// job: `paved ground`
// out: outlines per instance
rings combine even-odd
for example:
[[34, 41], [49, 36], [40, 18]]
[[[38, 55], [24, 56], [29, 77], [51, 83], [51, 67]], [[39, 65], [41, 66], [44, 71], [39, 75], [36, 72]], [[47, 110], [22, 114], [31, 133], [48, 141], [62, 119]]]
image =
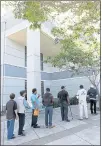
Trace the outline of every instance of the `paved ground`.
[[63, 145], [100, 145], [100, 113], [97, 114], [99, 115], [90, 115], [90, 111], [89, 114], [89, 119], [87, 120], [79, 121], [78, 118], [78, 107], [76, 106], [71, 106], [72, 111], [73, 115], [73, 120], [72, 120], [70, 112], [70, 109], [69, 112], [69, 117], [71, 121], [70, 123], [62, 122], [60, 116], [60, 110], [59, 108], [54, 110], [53, 121], [53, 123], [56, 127], [52, 129], [46, 129], [44, 126], [44, 111], [41, 112], [39, 118], [38, 124], [42, 126], [41, 127], [40, 129], [33, 129], [30, 127], [31, 121], [31, 115], [29, 114], [26, 115], [26, 119], [25, 130], [26, 135], [25, 137], [21, 137], [17, 136], [18, 126], [18, 121], [16, 121], [15, 126], [15, 131], [16, 139], [8, 141], [6, 137], [7, 133], [5, 117], [2, 117], [1, 128], [1, 139], [2, 145]]

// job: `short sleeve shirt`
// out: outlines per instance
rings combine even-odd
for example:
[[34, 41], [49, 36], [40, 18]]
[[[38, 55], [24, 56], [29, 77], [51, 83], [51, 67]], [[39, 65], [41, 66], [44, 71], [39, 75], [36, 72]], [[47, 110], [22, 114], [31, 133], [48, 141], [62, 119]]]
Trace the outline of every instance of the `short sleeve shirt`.
[[17, 105], [16, 101], [12, 100], [9, 100], [6, 105], [6, 108], [7, 112], [6, 117], [8, 120], [15, 119], [16, 116], [14, 111], [17, 110]]
[[60, 100], [60, 101], [64, 102], [62, 101], [67, 101], [67, 97], [69, 96], [68, 92], [64, 90], [63, 90], [58, 93], [58, 97]]
[[77, 96], [78, 100], [79, 98], [79, 102], [86, 102], [87, 91], [84, 89], [80, 89], [79, 91], [78, 89]]
[[[34, 94], [32, 94], [32, 96], [31, 96], [32, 109], [39, 108], [39, 99], [37, 98], [37, 95]], [[34, 102], [36, 103], [36, 106], [35, 106]], [[37, 106], [37, 107], [36, 107]]]

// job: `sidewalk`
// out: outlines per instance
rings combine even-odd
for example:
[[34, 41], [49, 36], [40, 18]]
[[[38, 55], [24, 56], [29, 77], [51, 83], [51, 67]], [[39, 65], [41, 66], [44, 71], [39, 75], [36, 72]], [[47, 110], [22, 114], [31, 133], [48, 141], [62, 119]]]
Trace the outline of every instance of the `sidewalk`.
[[56, 127], [52, 129], [46, 129], [44, 125], [44, 112], [43, 110], [40, 114], [38, 124], [42, 127], [39, 129], [35, 129], [31, 128], [31, 116], [30, 114], [26, 115], [26, 119], [25, 130], [26, 136], [24, 137], [20, 137], [17, 135], [18, 129], [18, 121], [16, 121], [15, 126], [15, 134], [16, 138], [12, 140], [8, 141], [7, 140], [7, 133], [5, 117], [1, 122], [1, 139], [2, 145], [100, 145], [100, 114], [98, 111], [98, 115], [91, 115], [89, 110], [89, 119], [87, 120], [79, 121], [78, 118], [78, 106], [71, 106], [71, 108], [73, 115], [73, 120], [72, 120], [70, 112], [70, 109], [69, 112], [69, 118], [71, 121], [70, 123], [64, 122], [61, 121], [60, 113], [60, 109], [59, 108], [55, 109], [54, 108], [53, 123]]

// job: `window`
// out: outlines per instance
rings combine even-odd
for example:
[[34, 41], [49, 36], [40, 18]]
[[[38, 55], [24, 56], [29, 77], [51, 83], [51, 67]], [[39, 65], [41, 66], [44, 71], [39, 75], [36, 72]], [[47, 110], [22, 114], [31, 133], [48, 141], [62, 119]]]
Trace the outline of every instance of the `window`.
[[25, 80], [25, 89], [27, 92], [27, 80]]
[[25, 67], [27, 67], [27, 47], [25, 45]]
[[43, 98], [44, 92], [44, 81], [41, 81], [41, 95]]
[[41, 71], [43, 71], [43, 55], [44, 54], [40, 53], [40, 61]]

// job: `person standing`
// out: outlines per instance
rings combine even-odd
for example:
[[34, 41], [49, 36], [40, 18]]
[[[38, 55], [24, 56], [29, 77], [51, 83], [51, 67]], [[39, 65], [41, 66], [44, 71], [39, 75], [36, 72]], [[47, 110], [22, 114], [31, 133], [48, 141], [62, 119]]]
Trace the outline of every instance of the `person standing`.
[[90, 100], [90, 106], [91, 114], [93, 114], [93, 105], [94, 107], [94, 114], [98, 114], [96, 112], [96, 103], [97, 99], [96, 101], [97, 94], [97, 90], [91, 85], [90, 89], [88, 90], [87, 95], [89, 96]]
[[17, 104], [15, 100], [14, 102], [15, 95], [16, 94], [12, 93], [10, 95], [10, 100], [7, 102], [6, 107], [6, 111], [7, 125], [7, 136], [8, 140], [11, 139], [15, 138], [14, 133], [13, 134], [14, 130], [14, 127], [15, 119], [18, 119], [17, 110]]
[[31, 127], [36, 128], [40, 128], [40, 125], [39, 127], [37, 123], [38, 117], [37, 115], [34, 115], [34, 111], [37, 110], [39, 110], [39, 103], [40, 105], [39, 100], [40, 95], [37, 95], [37, 89], [35, 88], [33, 89], [32, 90], [31, 100], [32, 106], [32, 118]]
[[48, 128], [53, 128], [54, 126], [53, 127], [52, 122], [53, 108], [53, 104], [54, 100], [53, 102], [53, 97], [51, 93], [50, 92], [50, 88], [46, 88], [46, 92], [43, 96], [42, 102], [45, 107], [45, 124], [46, 128], [50, 127]]
[[25, 136], [23, 128], [24, 128], [25, 122], [25, 110], [24, 101], [26, 93], [24, 89], [23, 91], [20, 92], [20, 97], [18, 97], [17, 102], [18, 113], [19, 119], [19, 126], [18, 135], [23, 136]]
[[80, 88], [77, 93], [77, 98], [79, 101], [79, 110], [80, 116], [80, 120], [83, 120], [83, 110], [85, 114], [85, 118], [88, 119], [88, 114], [87, 103], [86, 99], [87, 95], [87, 91], [85, 90], [83, 85], [80, 85]]
[[61, 113], [62, 121], [70, 122], [70, 120], [68, 118], [68, 109], [69, 99], [69, 95], [67, 91], [65, 90], [65, 86], [63, 86], [62, 85], [61, 90], [58, 94], [57, 96], [59, 99], [60, 104], [61, 108]]

